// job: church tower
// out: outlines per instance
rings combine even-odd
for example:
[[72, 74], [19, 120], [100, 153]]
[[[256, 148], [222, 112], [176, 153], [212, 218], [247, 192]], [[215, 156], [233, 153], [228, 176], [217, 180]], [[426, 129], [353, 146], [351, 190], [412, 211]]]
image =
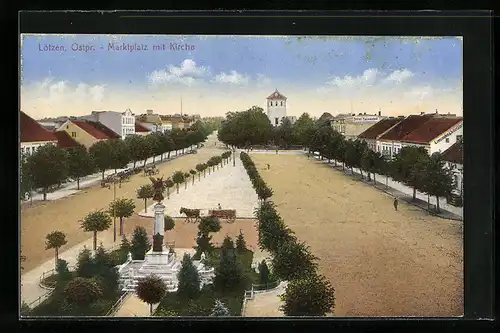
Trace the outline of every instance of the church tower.
[[267, 115], [270, 121], [273, 126], [279, 126], [281, 122], [287, 115], [286, 108], [287, 98], [283, 95], [276, 89], [271, 95], [267, 97]]

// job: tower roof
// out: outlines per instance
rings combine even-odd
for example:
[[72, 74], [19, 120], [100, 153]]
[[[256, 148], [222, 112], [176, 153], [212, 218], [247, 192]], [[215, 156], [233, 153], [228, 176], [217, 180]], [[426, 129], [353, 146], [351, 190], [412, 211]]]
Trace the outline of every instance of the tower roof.
[[283, 95], [276, 89], [271, 95], [266, 98], [269, 99], [277, 99], [286, 100], [287, 98]]

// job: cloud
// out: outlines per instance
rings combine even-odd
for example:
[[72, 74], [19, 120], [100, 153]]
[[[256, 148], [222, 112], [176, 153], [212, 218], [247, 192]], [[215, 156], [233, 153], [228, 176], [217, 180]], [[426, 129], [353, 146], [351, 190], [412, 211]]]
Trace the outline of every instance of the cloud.
[[416, 99], [417, 100], [421, 100], [429, 98], [433, 96], [433, 93], [434, 89], [430, 86], [426, 85], [428, 86], [422, 86], [414, 87], [404, 93], [404, 96], [408, 98]]
[[387, 82], [392, 82], [400, 84], [401, 83], [405, 81], [414, 76], [414, 73], [413, 73], [407, 69], [402, 69], [404, 70], [396, 70], [386, 77], [385, 80]]
[[209, 67], [198, 66], [194, 60], [190, 59], [186, 59], [178, 66], [169, 65], [167, 69], [156, 70], [152, 72], [147, 75], [149, 82], [153, 84], [174, 83], [179, 83], [187, 85], [191, 85], [201, 80], [204, 76], [209, 75]]
[[370, 86], [374, 85], [380, 73], [377, 68], [371, 68], [366, 70], [359, 76], [355, 77], [348, 75], [342, 77], [336, 76], [326, 83], [327, 86], [334, 87], [340, 87], [355, 88], [363, 86]]
[[236, 85], [246, 85], [249, 81], [249, 77], [245, 75], [238, 73], [234, 70], [233, 70], [228, 74], [224, 73], [226, 72], [222, 72], [214, 77], [213, 82], [222, 83], [226, 83]]
[[259, 74], [261, 73], [257, 74], [256, 83], [257, 86], [260, 87], [265, 87], [270, 86], [271, 82], [271, 79], [263, 74]]

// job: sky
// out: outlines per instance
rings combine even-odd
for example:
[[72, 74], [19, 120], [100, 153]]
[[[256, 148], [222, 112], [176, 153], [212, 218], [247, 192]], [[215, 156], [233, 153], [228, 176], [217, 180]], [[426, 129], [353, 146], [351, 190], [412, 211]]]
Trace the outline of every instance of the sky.
[[191, 36], [169, 35], [23, 35], [21, 37], [21, 109], [35, 119], [50, 117], [88, 114], [94, 110], [123, 111], [129, 107], [135, 114], [145, 113], [148, 108], [159, 114], [172, 114], [181, 112], [206, 116], [223, 116], [229, 111], [243, 111], [255, 105], [266, 109], [266, 97], [277, 89], [287, 97], [287, 115], [298, 116], [305, 112], [318, 117], [324, 112], [334, 114], [354, 112], [371, 114], [381, 111], [382, 115], [393, 116], [432, 112], [462, 114], [462, 37], [398, 37], [342, 36]]

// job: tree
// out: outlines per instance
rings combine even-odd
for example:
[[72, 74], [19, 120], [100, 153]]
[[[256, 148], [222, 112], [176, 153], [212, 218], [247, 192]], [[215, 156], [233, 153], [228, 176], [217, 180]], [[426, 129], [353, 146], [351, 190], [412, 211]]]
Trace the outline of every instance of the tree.
[[93, 232], [93, 249], [96, 250], [97, 246], [97, 232], [100, 232], [106, 230], [110, 227], [112, 223], [112, 219], [107, 213], [100, 210], [98, 210], [88, 214], [81, 222], [81, 227], [84, 231], [89, 232]]
[[408, 146], [409, 147], [403, 147], [391, 162], [391, 175], [394, 180], [402, 183], [412, 188], [413, 190], [413, 195], [412, 200], [416, 200], [416, 191], [421, 189], [423, 172], [424, 167], [428, 163], [429, 157], [425, 148]]
[[77, 258], [76, 270], [77, 276], [82, 277], [89, 278], [93, 276], [94, 276], [95, 272], [94, 271], [94, 267], [91, 252], [88, 248], [84, 247], [79, 253], [78, 257]]
[[[135, 205], [132, 199], [121, 198], [117, 198], [116, 200], [110, 203], [109, 210], [109, 214], [113, 217], [117, 217], [120, 219], [119, 230], [119, 236], [123, 235], [123, 219], [126, 217], [130, 217], [134, 213]], [[116, 225], [114, 225], [114, 231], [116, 235]]]
[[174, 185], [174, 183], [169, 177], [165, 182], [165, 186], [167, 190], [167, 197], [169, 200], [170, 196], [170, 187], [171, 189]]
[[197, 172], [198, 171], [196, 171], [192, 169], [188, 172], [191, 174], [192, 180], [192, 185], [194, 185], [195, 177], [195, 176]]
[[162, 155], [163, 151], [162, 152], [162, 147], [161, 138], [162, 134], [158, 132], [156, 132], [146, 136], [146, 139], [151, 150], [151, 152], [153, 159], [153, 164], [155, 161], [155, 157], [158, 155]]
[[184, 173], [181, 171], [177, 171], [173, 174], [172, 178], [173, 182], [177, 185], [176, 186], [177, 193], [179, 193], [179, 183], [180, 185], [183, 181], [184, 183]]
[[231, 238], [227, 235], [226, 235], [223, 241], [223, 243], [221, 247], [222, 250], [225, 251], [229, 250], [233, 251], [235, 248], [234, 249], [234, 244]]
[[446, 197], [450, 196], [454, 188], [454, 183], [452, 171], [447, 167], [445, 167], [445, 162], [443, 161], [440, 153], [434, 153], [428, 160], [426, 164], [422, 168], [422, 174], [420, 178], [422, 182], [421, 188], [423, 192], [436, 197], [436, 212], [440, 214], [439, 197]]
[[172, 230], [175, 226], [175, 222], [173, 218], [167, 215], [165, 215], [164, 218], [164, 231], [168, 231]]
[[77, 277], [69, 281], [64, 290], [65, 300], [70, 304], [84, 307], [89, 305], [93, 302], [99, 299], [102, 295], [102, 290], [98, 283], [95, 279], [79, 277]]
[[303, 113], [297, 120], [293, 125], [294, 138], [299, 145], [306, 146], [309, 142], [309, 133], [314, 127], [314, 122], [308, 113]]
[[281, 122], [281, 123], [277, 129], [278, 136], [279, 140], [284, 146], [285, 150], [286, 148], [287, 150], [289, 145], [293, 144], [294, 140], [294, 136], [293, 127], [291, 122], [288, 118], [284, 118]]
[[246, 144], [255, 145], [262, 144], [266, 144], [269, 139], [272, 130], [272, 126], [267, 116], [260, 107], [254, 106], [246, 111], [240, 112], [228, 113], [225, 120], [221, 123], [220, 129], [218, 131], [218, 139], [226, 144], [233, 146], [242, 146]]
[[137, 152], [137, 156], [140, 160], [144, 160], [143, 167], [145, 167], [147, 160], [153, 153], [153, 147], [151, 147], [151, 141], [148, 140], [147, 137], [141, 137], [140, 143]]
[[236, 248], [239, 253], [242, 253], [246, 251], [246, 243], [244, 237], [244, 236], [241, 230], [240, 231], [236, 241]]
[[303, 243], [289, 241], [282, 244], [275, 255], [273, 257], [272, 261], [273, 273], [282, 280], [290, 281], [294, 279], [301, 278], [309, 274], [314, 273], [317, 266], [316, 262], [317, 258], [311, 253], [309, 248]]
[[163, 157], [164, 153], [168, 153], [167, 159], [168, 158], [170, 158], [170, 153], [173, 149], [174, 147], [174, 143], [169, 134], [170, 133], [162, 133], [164, 134], [160, 136], [160, 145], [162, 153], [161, 155], [161, 159], [163, 162]]
[[130, 152], [128, 147], [123, 140], [118, 138], [116, 139], [108, 140], [109, 151], [111, 160], [110, 167], [115, 170], [115, 174], [118, 168], [123, 168], [127, 165], [130, 160]]
[[231, 290], [238, 286], [242, 282], [243, 278], [243, 272], [234, 250], [222, 250], [220, 257], [220, 262], [218, 266], [215, 270], [214, 284], [216, 288], [223, 291], [227, 290]]
[[133, 168], [135, 169], [137, 161], [141, 160], [142, 155], [141, 157], [140, 151], [142, 148], [142, 141], [145, 139], [141, 136], [136, 134], [132, 135], [127, 135], [124, 140], [124, 141], [127, 146], [130, 153], [130, 158], [133, 163]]
[[42, 189], [43, 193], [43, 200], [45, 201], [47, 197], [47, 194], [53, 186], [58, 185], [67, 178], [68, 172], [68, 156], [66, 151], [53, 145], [48, 144], [38, 148], [38, 150], [32, 155], [28, 157], [25, 165], [26, 171], [29, 176], [29, 180], [32, 181], [33, 187]]
[[208, 234], [220, 231], [221, 227], [220, 220], [214, 217], [202, 217], [198, 227], [197, 240], [196, 238], [197, 247], [196, 256], [198, 256], [205, 252], [211, 252], [213, 248], [212, 243], [211, 245], [210, 241], [212, 237]]
[[77, 190], [81, 189], [80, 188], [80, 178], [88, 175], [93, 172], [95, 167], [93, 162], [92, 157], [87, 150], [85, 146], [79, 144], [78, 146], [72, 147], [67, 150], [68, 154], [68, 176], [77, 180]]
[[193, 299], [197, 297], [200, 293], [200, 283], [201, 283], [198, 271], [194, 265], [189, 254], [185, 253], [182, 260], [180, 269], [177, 276], [178, 282], [178, 288], [177, 293], [182, 297], [189, 299]]
[[265, 284], [266, 286], [269, 282], [270, 273], [269, 269], [265, 260], [262, 260], [258, 267], [259, 271], [259, 276], [260, 284]]
[[59, 231], [53, 231], [46, 236], [46, 250], [50, 249], [54, 249], [55, 251], [55, 266], [57, 269], [58, 256], [59, 248], [66, 244], [67, 244], [66, 236], [63, 232]]
[[134, 230], [131, 243], [131, 252], [133, 260], [144, 260], [146, 252], [150, 249], [151, 245], [149, 238], [146, 231], [144, 227], [138, 226]]
[[214, 302], [214, 307], [213, 305], [211, 316], [230, 316], [230, 314], [229, 310], [225, 304], [218, 299], [217, 298]]
[[199, 182], [201, 179], [201, 172], [205, 171], [204, 170], [204, 168], [203, 164], [197, 164], [196, 167], [195, 167], [198, 173]]
[[144, 201], [145, 213], [147, 213], [147, 200], [152, 198], [154, 194], [152, 184], [146, 184], [144, 185], [140, 185], [142, 186], [138, 189], [137, 190], [137, 198], [139, 199], [143, 199]]
[[208, 167], [208, 164], [207, 163], [203, 163], [202, 165], [203, 169], [202, 168], [204, 175], [204, 179], [206, 176], [206, 171]]
[[111, 152], [111, 148], [108, 141], [98, 141], [89, 148], [89, 154], [91, 155], [95, 165], [99, 170], [102, 174], [102, 180], [104, 180], [104, 173], [106, 170], [111, 168], [112, 162]]
[[67, 282], [72, 279], [72, 275], [68, 267], [68, 262], [64, 260], [60, 259], [57, 260], [56, 268], [57, 280], [56, 285], [59, 284], [59, 288]]
[[153, 315], [152, 305], [160, 302], [166, 293], [167, 289], [166, 285], [161, 278], [154, 275], [150, 275], [140, 279], [136, 288], [136, 293], [139, 299], [146, 303], [150, 305], [150, 315]]
[[97, 278], [102, 288], [104, 296], [110, 296], [114, 294], [117, 290], [119, 282], [119, 276], [117, 268], [115, 267], [113, 259], [110, 253], [106, 251], [101, 243], [96, 252], [94, 256], [92, 261], [94, 274], [94, 277]]
[[287, 316], [324, 316], [333, 310], [335, 303], [334, 289], [328, 281], [322, 276], [315, 274], [311, 274], [301, 279], [293, 280], [289, 282], [285, 290], [285, 292], [281, 297], [283, 304], [280, 308], [285, 314]]
[[33, 178], [31, 174], [29, 173], [29, 169], [27, 166], [27, 159], [25, 156], [21, 156], [20, 171], [20, 194], [21, 200], [32, 199], [32, 192], [34, 188]]
[[184, 179], [185, 185], [185, 189], [187, 189], [187, 186], [188, 180], [191, 175], [191, 174], [187, 172], [185, 173], [184, 174]]

